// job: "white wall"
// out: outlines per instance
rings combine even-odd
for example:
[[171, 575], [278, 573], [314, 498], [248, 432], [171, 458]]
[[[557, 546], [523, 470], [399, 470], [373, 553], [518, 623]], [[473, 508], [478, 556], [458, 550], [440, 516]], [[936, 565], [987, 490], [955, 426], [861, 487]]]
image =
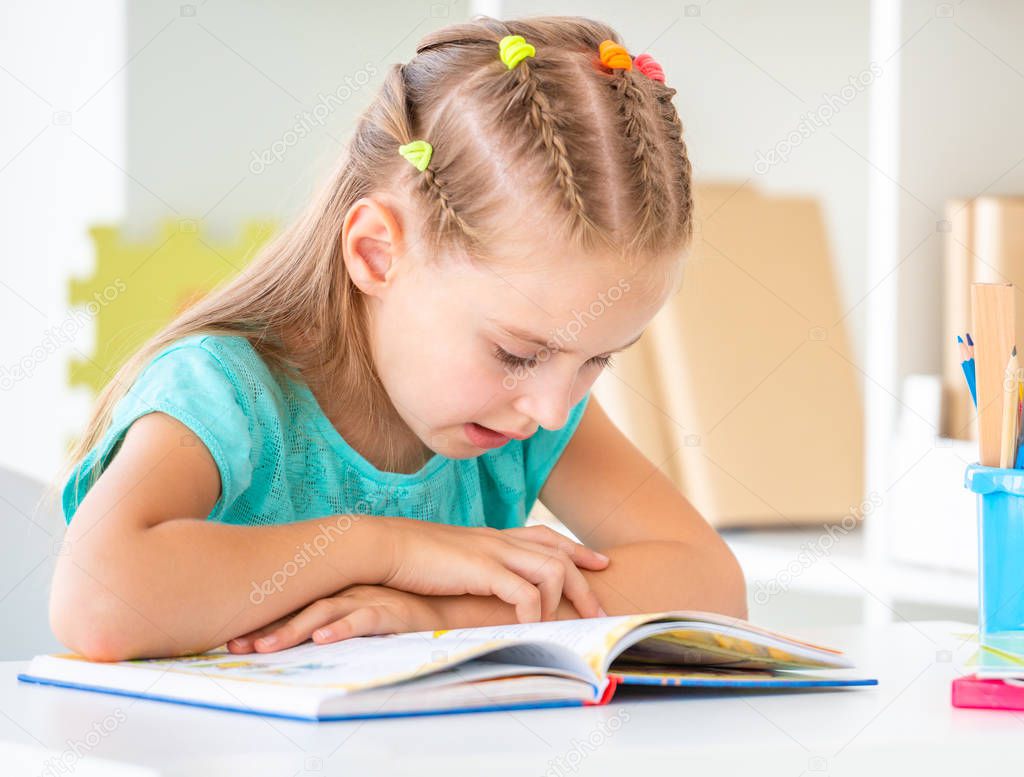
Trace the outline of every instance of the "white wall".
[[899, 168], [889, 173], [899, 184], [900, 331], [899, 366], [900, 376], [916, 372], [939, 373], [942, 348], [952, 347], [947, 333], [941, 330], [942, 248], [944, 235], [936, 231], [936, 223], [944, 218], [944, 203], [948, 198], [1024, 193], [1024, 53], [1019, 45], [1024, 24], [1024, 5], [1006, 0], [988, 0], [938, 4], [924, 0], [904, 0], [902, 19], [903, 28]]
[[91, 273], [92, 249], [85, 228], [98, 220], [120, 220], [124, 211], [124, 66], [126, 61], [122, 2], [79, 4], [25, 1], [4, 4], [0, 35], [0, 209], [3, 238], [0, 260], [0, 430], [0, 465], [42, 478], [48, 477], [60, 458], [66, 429], [79, 420], [84, 406], [71, 402], [67, 387], [67, 360], [91, 352], [93, 333], [89, 319], [69, 313], [66, 302], [68, 274]]
[[[278, 1], [255, 4], [235, 0], [180, 6], [156, 0], [130, 3], [128, 14], [128, 46], [143, 49], [130, 69], [127, 80], [128, 172], [136, 182], [128, 187], [127, 220], [131, 232], [145, 232], [164, 219], [201, 218], [212, 234], [232, 237], [241, 222], [262, 216], [283, 220], [297, 211], [340, 153], [355, 118], [381, 84], [387, 65], [410, 59], [420, 36], [466, 16], [464, 2], [399, 2], [360, 4], [321, 1], [301, 4]], [[271, 150], [276, 156], [262, 165], [253, 159]]]

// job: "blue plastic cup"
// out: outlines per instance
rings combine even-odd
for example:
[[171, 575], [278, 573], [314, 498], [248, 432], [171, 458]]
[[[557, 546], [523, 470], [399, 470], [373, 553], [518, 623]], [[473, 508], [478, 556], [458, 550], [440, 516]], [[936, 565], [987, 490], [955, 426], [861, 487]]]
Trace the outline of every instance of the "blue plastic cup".
[[979, 588], [979, 632], [985, 641], [990, 643], [1001, 635], [1017, 645], [1024, 636], [1024, 470], [996, 468], [970, 464], [965, 471], [965, 486], [979, 495], [978, 504], [979, 555], [978, 560]]

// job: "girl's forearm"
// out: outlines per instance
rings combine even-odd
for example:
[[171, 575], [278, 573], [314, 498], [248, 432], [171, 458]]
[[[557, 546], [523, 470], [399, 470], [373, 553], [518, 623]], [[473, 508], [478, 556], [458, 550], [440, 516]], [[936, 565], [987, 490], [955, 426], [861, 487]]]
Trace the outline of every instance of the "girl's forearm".
[[[726, 546], [714, 549], [696, 548], [681, 542], [651, 541], [619, 546], [604, 551], [611, 559], [609, 566], [601, 571], [582, 570], [608, 615], [615, 615], [687, 609], [722, 613], [743, 619], [747, 618], [746, 589], [741, 569]], [[436, 598], [434, 604], [440, 614], [444, 629], [516, 623], [514, 608], [493, 597], [454, 596]], [[572, 605], [563, 598], [556, 615], [556, 619], [572, 619], [580, 617]]]
[[126, 532], [105, 531], [101, 524], [77, 537], [72, 523], [67, 540], [68, 553], [60, 557], [54, 579], [50, 610], [51, 624], [60, 641], [89, 658], [104, 660], [180, 655], [207, 650], [350, 585], [380, 582], [387, 562], [384, 535], [388, 519], [355, 515], [338, 515], [281, 525], [249, 527], [190, 519], [172, 520]]
[[605, 610], [610, 614], [620, 614], [689, 609], [720, 613], [743, 619], [747, 618], [746, 588], [742, 569], [725, 543], [698, 546], [676, 541], [648, 541], [619, 546], [608, 552], [613, 561], [604, 571], [584, 572]]

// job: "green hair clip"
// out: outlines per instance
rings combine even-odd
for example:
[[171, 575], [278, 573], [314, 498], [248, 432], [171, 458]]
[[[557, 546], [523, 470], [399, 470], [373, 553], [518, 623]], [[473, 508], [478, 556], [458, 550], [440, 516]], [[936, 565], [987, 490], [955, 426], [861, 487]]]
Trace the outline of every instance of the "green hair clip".
[[506, 65], [509, 70], [514, 69], [525, 57], [534, 57], [536, 53], [535, 47], [533, 45], [526, 43], [522, 35], [510, 35], [502, 38], [499, 44], [499, 52], [502, 62]]
[[432, 147], [430, 143], [424, 140], [415, 140], [409, 143], [399, 146], [399, 153], [408, 161], [421, 172], [425, 170], [429, 163], [432, 155]]

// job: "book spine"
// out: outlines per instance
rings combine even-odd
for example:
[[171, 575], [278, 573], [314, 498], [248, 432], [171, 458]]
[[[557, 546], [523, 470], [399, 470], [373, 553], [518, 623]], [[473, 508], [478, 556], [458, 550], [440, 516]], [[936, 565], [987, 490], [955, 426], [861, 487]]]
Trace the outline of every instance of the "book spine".
[[617, 688], [621, 681], [619, 677], [612, 676], [607, 677], [607, 684], [600, 698], [595, 701], [584, 702], [584, 706], [600, 706], [607, 705], [613, 697]]

